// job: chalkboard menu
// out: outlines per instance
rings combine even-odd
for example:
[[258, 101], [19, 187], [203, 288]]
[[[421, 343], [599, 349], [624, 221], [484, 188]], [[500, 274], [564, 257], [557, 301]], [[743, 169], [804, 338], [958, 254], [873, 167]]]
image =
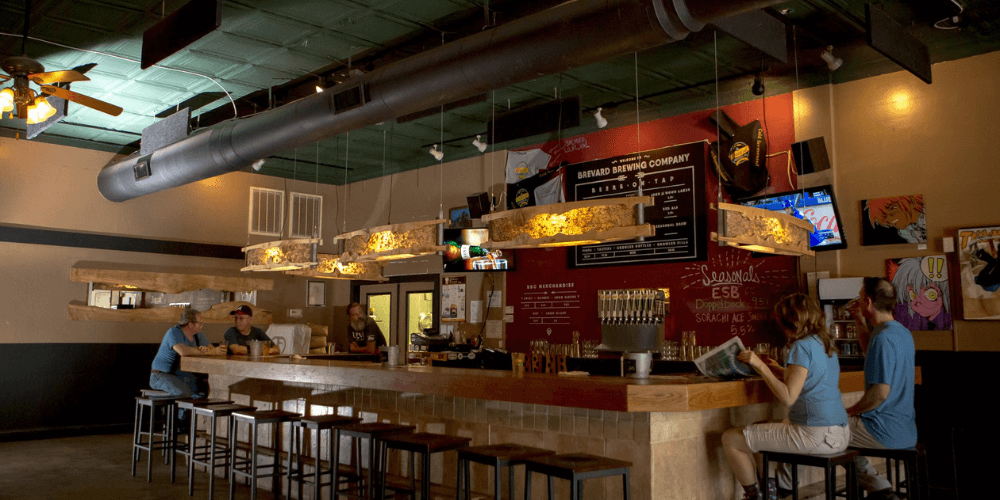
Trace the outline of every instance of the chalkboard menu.
[[654, 225], [655, 235], [642, 241], [626, 241], [576, 247], [569, 252], [570, 268], [581, 268], [635, 264], [652, 264], [704, 260], [706, 256], [707, 234], [705, 188], [705, 176], [707, 153], [707, 142], [702, 141], [566, 166], [567, 201], [577, 201], [638, 195], [641, 184], [643, 195], [653, 196], [655, 205], [644, 208], [645, 222]]

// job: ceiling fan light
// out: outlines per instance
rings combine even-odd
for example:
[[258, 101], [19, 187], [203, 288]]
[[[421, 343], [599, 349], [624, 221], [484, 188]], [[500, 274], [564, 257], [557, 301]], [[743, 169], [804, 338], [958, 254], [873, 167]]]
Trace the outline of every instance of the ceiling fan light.
[[40, 114], [39, 110], [35, 107], [32, 106], [27, 108], [27, 124], [32, 125], [40, 123], [44, 121], [44, 119], [40, 118]]
[[0, 93], [0, 112], [10, 112], [14, 110], [14, 94], [11, 88], [4, 88]]
[[34, 107], [37, 111], [40, 119], [43, 122], [51, 117], [56, 114], [57, 110], [48, 103], [44, 96], [37, 96], [34, 101]]

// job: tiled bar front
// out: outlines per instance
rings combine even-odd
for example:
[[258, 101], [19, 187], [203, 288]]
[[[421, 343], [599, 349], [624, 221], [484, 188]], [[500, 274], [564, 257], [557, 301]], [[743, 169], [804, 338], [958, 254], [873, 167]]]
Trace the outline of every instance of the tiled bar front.
[[[211, 373], [212, 397], [226, 398], [263, 409], [279, 408], [314, 415], [330, 414], [358, 415], [365, 420], [417, 425], [417, 430], [471, 437], [473, 445], [512, 442], [550, 449], [560, 453], [585, 452], [629, 461], [634, 464], [631, 473], [631, 494], [634, 499], [737, 499], [737, 486], [722, 454], [721, 433], [731, 426], [784, 417], [784, 408], [774, 403], [752, 403], [734, 407], [678, 412], [613, 411], [381, 389], [305, 382], [247, 378], [225, 373]], [[622, 498], [620, 479], [589, 480], [584, 488], [585, 498], [615, 500]], [[454, 486], [456, 469], [454, 453], [434, 458], [432, 482]], [[491, 468], [473, 464], [473, 491], [483, 496], [492, 491]], [[393, 457], [390, 472], [406, 476], [405, 456]], [[538, 478], [533, 485], [533, 498], [546, 498], [545, 482]], [[569, 497], [568, 482], [556, 480], [557, 499]], [[520, 498], [523, 488], [523, 473], [515, 475], [515, 491]], [[803, 484], [820, 479], [807, 470], [802, 470]], [[341, 460], [349, 460], [351, 451], [342, 446]], [[847, 393], [846, 399], [855, 400], [861, 393]], [[580, 401], [580, 406], [595, 406], [594, 402]]]

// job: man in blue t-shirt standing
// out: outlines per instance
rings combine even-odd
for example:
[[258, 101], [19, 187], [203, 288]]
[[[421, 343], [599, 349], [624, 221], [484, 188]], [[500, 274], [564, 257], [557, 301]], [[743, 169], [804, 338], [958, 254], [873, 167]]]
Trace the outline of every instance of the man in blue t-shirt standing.
[[[167, 331], [154, 358], [149, 382], [151, 388], [165, 391], [171, 395], [186, 397], [207, 397], [207, 388], [195, 374], [179, 370], [181, 356], [205, 354], [224, 355], [227, 349], [223, 346], [213, 347], [201, 331], [203, 325], [200, 311], [185, 307], [181, 314], [178, 324]], [[185, 419], [183, 412], [178, 416]]]
[[[881, 278], [869, 277], [864, 280], [859, 296], [860, 313], [872, 327], [865, 360], [865, 391], [860, 401], [847, 409], [851, 430], [850, 447], [898, 449], [912, 448], [917, 442], [914, 405], [915, 349], [911, 333], [893, 318], [893, 311], [896, 301], [895, 289], [891, 283]], [[868, 493], [867, 499], [899, 499], [891, 490], [891, 484], [876, 471], [865, 457], [857, 457], [859, 481]]]

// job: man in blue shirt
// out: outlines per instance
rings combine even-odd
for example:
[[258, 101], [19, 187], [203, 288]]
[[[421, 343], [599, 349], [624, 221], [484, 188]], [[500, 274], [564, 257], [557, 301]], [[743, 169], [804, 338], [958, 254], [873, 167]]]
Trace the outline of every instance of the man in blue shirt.
[[[912, 448], [917, 442], [914, 402], [915, 348], [911, 333], [893, 318], [893, 311], [896, 301], [895, 287], [884, 278], [865, 278], [859, 294], [860, 313], [872, 327], [865, 360], [865, 392], [860, 401], [847, 409], [851, 428], [850, 447], [900, 449]], [[865, 457], [857, 457], [859, 481], [868, 493], [867, 499], [899, 499], [891, 490], [891, 484], [876, 472]]]
[[[171, 395], [186, 397], [207, 397], [207, 384], [202, 383], [200, 378], [192, 373], [179, 370], [181, 356], [205, 354], [223, 355], [227, 352], [225, 346], [213, 347], [201, 330], [203, 325], [200, 312], [186, 307], [182, 312], [178, 324], [167, 331], [154, 358], [149, 382], [151, 388], [165, 391]], [[184, 419], [184, 415], [180, 413], [179, 418]]]

